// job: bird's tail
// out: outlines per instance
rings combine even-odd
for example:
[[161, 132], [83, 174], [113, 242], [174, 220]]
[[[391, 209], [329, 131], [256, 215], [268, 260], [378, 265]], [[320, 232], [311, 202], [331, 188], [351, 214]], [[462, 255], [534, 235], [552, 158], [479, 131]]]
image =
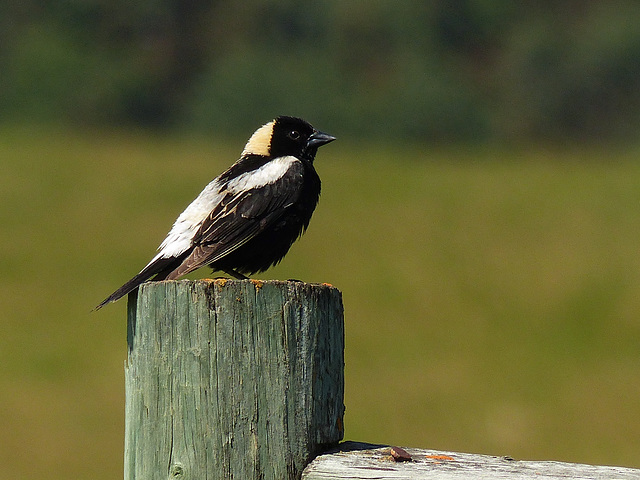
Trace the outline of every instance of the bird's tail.
[[165, 278], [167, 274], [173, 270], [173, 266], [177, 258], [160, 258], [157, 260], [149, 264], [139, 273], [115, 291], [98, 305], [93, 310], [98, 310], [109, 303], [114, 302], [125, 296], [146, 281], [155, 276], [154, 280], [161, 280]]

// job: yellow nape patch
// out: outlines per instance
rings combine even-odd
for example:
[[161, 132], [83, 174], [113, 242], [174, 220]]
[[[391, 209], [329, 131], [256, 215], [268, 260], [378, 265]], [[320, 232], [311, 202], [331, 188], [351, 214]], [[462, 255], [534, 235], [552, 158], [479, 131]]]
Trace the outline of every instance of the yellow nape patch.
[[274, 120], [257, 129], [248, 141], [243, 150], [242, 155], [250, 154], [268, 156], [270, 155], [270, 145], [273, 132]]

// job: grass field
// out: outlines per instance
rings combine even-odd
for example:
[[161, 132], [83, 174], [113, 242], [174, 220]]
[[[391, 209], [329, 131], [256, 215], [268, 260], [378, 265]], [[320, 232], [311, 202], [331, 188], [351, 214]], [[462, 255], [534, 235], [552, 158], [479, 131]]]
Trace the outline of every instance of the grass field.
[[[344, 292], [346, 331], [346, 439], [511, 456], [640, 467], [640, 164], [637, 151], [608, 149], [433, 149], [350, 143], [342, 138], [321, 150], [316, 164], [323, 181], [323, 196], [309, 230], [281, 265], [265, 273], [262, 278], [296, 278], [311, 282], [330, 282]], [[0, 130], [0, 192], [0, 313], [2, 317], [0, 343], [0, 457], [4, 466], [0, 478], [108, 480], [122, 476], [124, 391], [123, 366], [126, 356], [126, 325], [124, 301], [92, 314], [89, 310], [147, 262], [175, 218], [192, 198], [239, 153], [244, 141], [162, 136], [128, 132], [75, 132], [3, 126]]]

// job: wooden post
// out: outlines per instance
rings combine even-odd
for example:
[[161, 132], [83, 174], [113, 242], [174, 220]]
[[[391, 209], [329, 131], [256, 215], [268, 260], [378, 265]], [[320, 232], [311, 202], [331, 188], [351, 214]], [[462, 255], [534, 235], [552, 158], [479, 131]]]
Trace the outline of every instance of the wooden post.
[[128, 315], [128, 360], [125, 369], [126, 396], [125, 431], [125, 480], [144, 480], [173, 478], [196, 479], [299, 479], [304, 468], [316, 455], [339, 442], [343, 437], [344, 339], [341, 293], [332, 286], [289, 281], [217, 280], [151, 282], [142, 285], [138, 292], [130, 295]]
[[412, 480], [465, 480], [470, 479], [503, 480], [640, 480], [640, 470], [630, 468], [610, 466], [598, 466], [550, 461], [525, 461], [503, 456], [494, 456], [442, 451], [393, 447], [353, 442], [343, 442], [338, 448], [319, 456], [311, 462], [303, 472], [302, 480], [329, 480], [342, 479], [365, 480], [381, 479]]

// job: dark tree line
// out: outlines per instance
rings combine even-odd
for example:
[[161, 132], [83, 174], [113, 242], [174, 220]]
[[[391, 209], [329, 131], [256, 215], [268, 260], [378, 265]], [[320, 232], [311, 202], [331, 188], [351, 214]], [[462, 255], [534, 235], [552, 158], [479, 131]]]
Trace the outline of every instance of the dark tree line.
[[5, 121], [50, 121], [70, 123], [129, 124], [230, 132], [244, 131], [279, 113], [302, 115], [319, 124], [328, 124], [352, 135], [418, 139], [429, 141], [635, 139], [640, 120], [640, 5], [634, 1], [511, 1], [433, 0], [376, 1], [326, 0], [309, 4], [293, 0], [226, 2], [211, 0], [99, 0], [25, 1], [0, 7], [0, 120]]

